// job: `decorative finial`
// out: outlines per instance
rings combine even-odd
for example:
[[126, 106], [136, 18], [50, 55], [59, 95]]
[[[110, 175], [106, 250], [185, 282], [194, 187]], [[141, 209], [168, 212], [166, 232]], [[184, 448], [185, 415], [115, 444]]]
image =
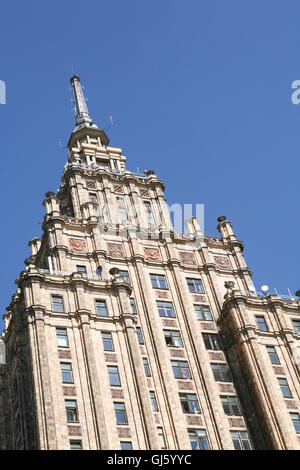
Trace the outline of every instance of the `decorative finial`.
[[226, 216], [219, 216], [217, 220], [217, 221], [221, 223], [222, 222], [226, 220]]
[[75, 109], [76, 122], [75, 131], [85, 127], [89, 127], [98, 128], [98, 125], [94, 124], [89, 114], [79, 77], [73, 74], [70, 80], [71, 82], [73, 92]]

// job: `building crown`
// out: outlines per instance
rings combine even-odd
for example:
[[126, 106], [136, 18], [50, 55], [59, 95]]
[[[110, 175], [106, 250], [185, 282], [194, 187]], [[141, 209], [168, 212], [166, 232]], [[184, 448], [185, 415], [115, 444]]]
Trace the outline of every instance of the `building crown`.
[[70, 79], [71, 82], [73, 93], [75, 109], [76, 123], [75, 127], [74, 132], [79, 130], [85, 127], [98, 129], [98, 125], [94, 124], [92, 119], [89, 114], [87, 106], [82, 87], [80, 82], [80, 78], [74, 75]]

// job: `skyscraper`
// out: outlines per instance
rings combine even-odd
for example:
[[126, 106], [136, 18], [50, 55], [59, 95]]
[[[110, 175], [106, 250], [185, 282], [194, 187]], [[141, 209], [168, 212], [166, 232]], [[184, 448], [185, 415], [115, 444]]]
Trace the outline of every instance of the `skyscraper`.
[[88, 112], [79, 78], [74, 75], [71, 80], [75, 103], [76, 125], [68, 144], [69, 153], [59, 192], [46, 192], [43, 236], [30, 241], [31, 254], [17, 280], [17, 289], [4, 317], [5, 325], [0, 344], [0, 449], [300, 449], [299, 381], [300, 307], [297, 298], [284, 299], [277, 294], [263, 295], [257, 293], [243, 255], [243, 244], [233, 232], [231, 223], [223, 216], [218, 218], [220, 237], [205, 236], [196, 217], [186, 220], [187, 233], [174, 232], [164, 193], [164, 184], [152, 169], [141, 174], [126, 170], [126, 159], [120, 148], [111, 147], [106, 133], [94, 123]]

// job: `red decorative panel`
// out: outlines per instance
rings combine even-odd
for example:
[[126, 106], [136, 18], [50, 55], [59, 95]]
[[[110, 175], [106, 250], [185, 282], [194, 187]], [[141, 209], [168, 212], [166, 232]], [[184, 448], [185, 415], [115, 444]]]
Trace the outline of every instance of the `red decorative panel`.
[[167, 319], [163, 318], [165, 319], [162, 320], [163, 326], [175, 327], [177, 326], [177, 322], [175, 320]]
[[168, 292], [160, 291], [156, 291], [156, 295], [158, 298], [162, 298], [167, 299], [169, 297]]
[[207, 303], [206, 296], [202, 295], [194, 295], [193, 298], [194, 296], [194, 301], [196, 302], [203, 303]]
[[145, 259], [151, 261], [161, 261], [161, 258], [159, 250], [155, 248], [144, 248], [144, 251]]
[[122, 185], [114, 185], [113, 188], [115, 193], [123, 194], [124, 192]]
[[245, 428], [245, 426], [244, 422], [242, 418], [232, 418], [228, 417], [228, 419], [230, 427], [236, 427]]
[[148, 190], [146, 189], [141, 189], [140, 192], [140, 196], [143, 197], [149, 197], [150, 195]]
[[59, 358], [66, 359], [71, 359], [71, 354], [70, 350], [58, 350]]
[[285, 400], [286, 404], [288, 409], [298, 409], [297, 403], [295, 401], [291, 400]]
[[190, 252], [181, 252], [180, 250], [179, 255], [180, 259], [182, 263], [189, 265], [195, 265], [196, 263], [196, 262], [195, 258], [194, 253]]
[[111, 389], [112, 398], [124, 399], [124, 395], [123, 390], [119, 389]]
[[231, 270], [232, 268], [230, 263], [229, 258], [221, 256], [214, 256], [214, 259], [215, 263], [219, 269], [227, 270]]
[[171, 357], [182, 357], [180, 358], [184, 357], [184, 351], [182, 350], [170, 349], [170, 353]]
[[202, 426], [203, 425], [203, 421], [201, 416], [196, 415], [194, 416], [186, 416], [186, 420], [188, 425], [198, 425]]
[[218, 383], [219, 389], [221, 393], [235, 393], [235, 391], [232, 384], [226, 384]]
[[105, 354], [105, 361], [108, 362], [118, 362], [117, 356], [116, 354], [106, 353]]
[[92, 180], [86, 180], [86, 185], [88, 189], [96, 189], [96, 182]]
[[76, 396], [76, 388], [74, 387], [69, 387], [63, 386], [63, 395], [66, 396]]
[[178, 388], [182, 390], [194, 390], [194, 386], [192, 382], [178, 381]]
[[69, 246], [70, 250], [75, 251], [81, 252], [85, 252], [87, 251], [86, 244], [85, 240], [81, 239], [77, 239], [69, 238]]
[[280, 375], [285, 375], [284, 368], [282, 367], [277, 367], [273, 366], [273, 367], [275, 374]]
[[81, 436], [81, 431], [80, 426], [70, 426], [69, 424], [68, 428], [70, 437], [71, 436]]
[[202, 329], [206, 331], [210, 330], [211, 331], [217, 331], [217, 327], [216, 326], [213, 322], [209, 322], [205, 323], [204, 322], [200, 322], [201, 329]]
[[123, 245], [116, 243], [107, 243], [107, 248], [109, 255], [116, 257], [124, 257], [124, 252]]
[[128, 428], [118, 428], [118, 436], [121, 438], [130, 438], [131, 436], [130, 429]]
[[209, 354], [210, 359], [212, 360], [225, 361], [225, 360], [224, 356], [222, 352], [218, 352], [210, 351]]

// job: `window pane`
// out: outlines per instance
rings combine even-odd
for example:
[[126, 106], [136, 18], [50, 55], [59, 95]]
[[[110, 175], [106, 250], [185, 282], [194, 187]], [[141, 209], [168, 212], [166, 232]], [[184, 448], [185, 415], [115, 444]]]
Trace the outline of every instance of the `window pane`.
[[256, 316], [256, 320], [259, 330], [264, 332], [269, 330], [268, 329], [268, 328], [264, 317], [262, 316]]
[[105, 351], [114, 351], [114, 347], [112, 338], [112, 334], [109, 332], [101, 332], [102, 336], [103, 346]]
[[102, 300], [97, 300], [96, 303], [96, 307], [97, 315], [103, 317], [107, 317], [108, 315], [107, 309], [106, 302]]
[[120, 386], [120, 380], [119, 376], [118, 367], [114, 366], [107, 366], [109, 377], [110, 385], [113, 386]]
[[293, 323], [294, 328], [296, 332], [296, 333], [300, 335], [300, 320], [294, 320]]
[[64, 312], [63, 300], [61, 296], [56, 296], [52, 295], [52, 308], [53, 312], [57, 313], [61, 313]]
[[68, 339], [67, 334], [67, 330], [65, 329], [60, 328], [56, 328], [57, 342], [59, 347], [69, 347]]
[[124, 441], [120, 442], [121, 451], [122, 450], [131, 450], [133, 449], [132, 444], [131, 442], [127, 442]]
[[73, 383], [73, 380], [72, 367], [70, 363], [60, 363], [61, 370], [62, 376], [62, 382], [65, 383]]
[[70, 449], [73, 450], [81, 450], [82, 448], [82, 441], [78, 440], [71, 440], [70, 443]]

